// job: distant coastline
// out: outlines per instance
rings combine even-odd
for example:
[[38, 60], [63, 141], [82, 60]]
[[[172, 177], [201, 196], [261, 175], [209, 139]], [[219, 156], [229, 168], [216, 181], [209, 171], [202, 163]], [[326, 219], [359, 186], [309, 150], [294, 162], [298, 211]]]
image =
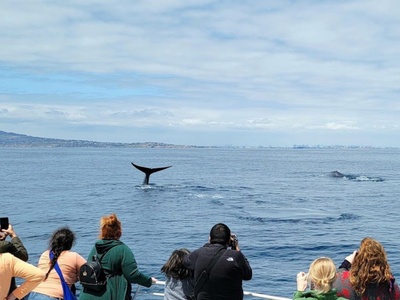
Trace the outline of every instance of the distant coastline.
[[123, 143], [101, 142], [82, 140], [69, 140], [49, 138], [35, 137], [27, 135], [15, 133], [10, 132], [0, 131], [0, 147], [45, 147], [49, 148], [66, 147], [79, 147], [102, 148], [206, 148], [208, 147], [194, 146], [178, 145], [154, 142]]
[[100, 142], [84, 140], [71, 140], [37, 137], [16, 133], [1, 131], [0, 129], [0, 147], [44, 147], [49, 148], [66, 147], [109, 148], [150, 148], [189, 149], [193, 148], [200, 149], [202, 148], [207, 149], [225, 148], [272, 149], [278, 148], [287, 149], [343, 149], [347, 148], [351, 149], [366, 148], [364, 149], [373, 148], [381, 149], [380, 147], [364, 146], [347, 146], [339, 145], [323, 146], [318, 145], [314, 146], [304, 145], [293, 145], [292, 147], [256, 146], [252, 147], [248, 146], [232, 146], [228, 145], [224, 146], [209, 146], [187, 145], [179, 145], [156, 142], [144, 142], [126, 143], [104, 142]]

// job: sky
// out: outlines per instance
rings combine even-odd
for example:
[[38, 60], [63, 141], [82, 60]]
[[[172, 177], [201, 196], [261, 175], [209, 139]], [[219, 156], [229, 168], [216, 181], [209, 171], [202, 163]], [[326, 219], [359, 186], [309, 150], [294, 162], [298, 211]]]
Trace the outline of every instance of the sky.
[[150, 142], [207, 146], [257, 146], [330, 145], [400, 147], [400, 1], [396, 0], [297, 0], [218, 0], [119, 0], [99, 1], [1, 0], [0, 6], [0, 130], [41, 137], [127, 143]]

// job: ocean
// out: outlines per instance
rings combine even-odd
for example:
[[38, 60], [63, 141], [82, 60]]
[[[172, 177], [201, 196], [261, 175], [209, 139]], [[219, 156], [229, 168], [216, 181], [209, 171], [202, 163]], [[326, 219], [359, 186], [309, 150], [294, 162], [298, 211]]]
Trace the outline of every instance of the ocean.
[[[185, 247], [193, 251], [207, 242], [210, 228], [219, 221], [227, 224], [238, 237], [240, 246], [253, 268], [253, 279], [244, 283], [244, 290], [259, 293], [290, 298], [296, 288], [296, 273], [306, 271], [313, 260], [321, 256], [330, 256], [338, 266], [343, 259], [357, 248], [362, 238], [370, 236], [384, 244], [394, 276], [400, 278], [400, 232], [398, 228], [400, 184], [400, 149], [156, 149], [102, 148], [0, 148], [0, 181], [1, 217], [7, 216], [30, 253], [29, 262], [36, 265], [40, 254], [47, 248], [49, 237], [56, 228], [67, 225], [77, 234], [77, 240], [73, 250], [86, 257], [97, 239], [100, 217], [115, 212], [122, 222], [123, 232], [121, 240], [131, 248], [141, 271], [160, 280], [165, 280], [160, 269], [174, 249]], [[131, 163], [149, 167], [173, 166], [152, 175], [148, 186], [141, 185], [145, 174], [132, 167]], [[140, 288], [137, 299], [159, 299], [151, 294], [162, 291], [162, 286], [157, 285], [150, 288]], [[348, 176], [343, 178], [330, 177], [329, 173], [336, 170]]]

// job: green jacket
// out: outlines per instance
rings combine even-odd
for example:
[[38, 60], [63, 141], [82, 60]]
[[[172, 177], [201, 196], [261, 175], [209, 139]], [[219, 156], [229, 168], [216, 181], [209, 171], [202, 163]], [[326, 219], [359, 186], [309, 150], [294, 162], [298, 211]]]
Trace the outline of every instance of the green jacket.
[[16, 236], [9, 241], [4, 240], [0, 241], [0, 253], [10, 253], [16, 257], [24, 261], [28, 261], [28, 253], [22, 242], [19, 237]]
[[[9, 241], [3, 240], [0, 241], [0, 253], [9, 253], [20, 259], [24, 261], [28, 261], [28, 253], [22, 242], [18, 236], [14, 237]], [[16, 284], [14, 276], [11, 280], [11, 282], [9, 291], [8, 295], [9, 294], [17, 287]]]
[[119, 240], [98, 240], [89, 255], [88, 261], [93, 260], [93, 255], [97, 254], [98, 258], [101, 258], [101, 264], [106, 273], [110, 273], [114, 274], [107, 280], [106, 290], [98, 292], [85, 288], [81, 291], [79, 300], [92, 300], [96, 299], [109, 300], [120, 300], [131, 299], [131, 284], [134, 283], [144, 286], [149, 287], [152, 285], [152, 278], [141, 273], [138, 268], [133, 254], [129, 247]]
[[306, 291], [297, 291], [294, 293], [293, 300], [343, 300], [347, 300], [346, 298], [340, 297], [337, 296], [337, 290], [335, 289], [331, 289], [330, 291], [326, 293], [322, 293], [318, 291], [314, 290]]

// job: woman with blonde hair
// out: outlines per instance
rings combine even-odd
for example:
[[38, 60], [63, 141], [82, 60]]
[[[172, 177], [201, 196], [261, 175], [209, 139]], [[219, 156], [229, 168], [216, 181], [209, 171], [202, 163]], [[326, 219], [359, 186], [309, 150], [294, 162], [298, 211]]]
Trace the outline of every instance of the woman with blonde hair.
[[131, 299], [131, 284], [134, 283], [147, 287], [149, 287], [158, 280], [148, 276], [139, 271], [135, 258], [129, 247], [119, 240], [122, 234], [121, 223], [115, 214], [102, 217], [100, 223], [100, 234], [99, 239], [89, 254], [88, 261], [93, 261], [95, 255], [100, 262], [103, 270], [107, 276], [107, 283], [104, 289], [96, 290], [85, 287], [80, 294], [79, 300], [122, 300]]
[[[343, 300], [346, 298], [338, 297], [336, 290], [331, 287], [335, 280], [337, 275], [335, 266], [331, 258], [325, 257], [321, 257], [316, 259], [311, 263], [308, 274], [304, 272], [299, 272], [297, 275], [297, 290], [294, 294], [293, 299], [303, 299], [334, 300], [338, 299]], [[310, 285], [310, 289], [306, 291], [307, 285]]]
[[390, 300], [400, 300], [400, 290], [392, 274], [387, 260], [387, 256], [383, 246], [377, 241], [369, 237], [367, 237], [362, 240], [358, 251], [354, 251], [351, 255], [347, 256], [339, 268], [338, 273], [338, 277], [334, 285], [338, 292], [338, 295], [353, 300], [365, 300], [369, 299]]

